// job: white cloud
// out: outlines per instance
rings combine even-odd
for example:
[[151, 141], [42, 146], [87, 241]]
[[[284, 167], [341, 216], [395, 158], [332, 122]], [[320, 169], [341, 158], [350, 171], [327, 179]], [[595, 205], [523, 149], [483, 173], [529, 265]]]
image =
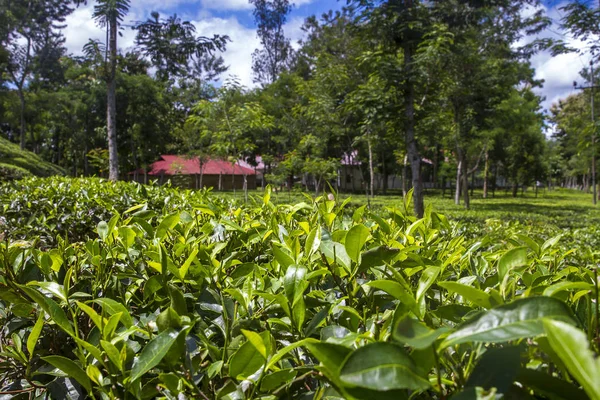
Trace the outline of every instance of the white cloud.
[[[551, 106], [559, 100], [567, 97], [575, 92], [573, 88], [573, 81], [577, 81], [582, 84], [580, 72], [583, 68], [587, 68], [590, 58], [589, 54], [584, 51], [586, 47], [585, 43], [570, 36], [561, 30], [559, 25], [563, 15], [559, 9], [567, 3], [560, 3], [551, 8], [543, 8], [546, 13], [554, 22], [550, 28], [537, 37], [544, 38], [562, 39], [570, 47], [578, 50], [578, 53], [571, 53], [563, 54], [552, 57], [549, 51], [544, 51], [537, 54], [531, 59], [532, 68], [535, 68], [535, 79], [544, 79], [544, 87], [540, 89], [536, 89], [536, 92], [546, 98], [542, 104], [545, 110], [549, 110]], [[529, 8], [524, 11], [524, 15], [532, 15], [535, 10]]]
[[[93, 1], [86, 5], [78, 8], [70, 15], [66, 18], [65, 23], [66, 27], [63, 30], [66, 40], [65, 46], [70, 54], [81, 55], [83, 47], [90, 39], [106, 42], [106, 30], [99, 27], [93, 18]], [[134, 45], [135, 33], [130, 27], [126, 26], [121, 31], [121, 35], [118, 39], [118, 45], [120, 49], [128, 50]], [[143, 18], [132, 9], [128, 14], [126, 24], [131, 23], [128, 21], [137, 21]]]
[[210, 18], [199, 21], [193, 21], [199, 35], [210, 37], [215, 34], [228, 35], [232, 41], [227, 44], [227, 51], [223, 54], [226, 64], [229, 65], [229, 69], [222, 78], [226, 79], [231, 76], [236, 76], [242, 85], [249, 87], [253, 87], [251, 65], [252, 67], [252, 53], [260, 44], [256, 34], [256, 30], [242, 26], [234, 16], [227, 19], [219, 18]]
[[209, 9], [218, 10], [251, 10], [252, 6], [248, 0], [201, 0], [202, 6]]
[[305, 34], [301, 29], [305, 21], [305, 19], [301, 17], [294, 17], [284, 25], [284, 33], [286, 37], [290, 39], [293, 48], [296, 50], [300, 47], [298, 43], [300, 40], [304, 38]]

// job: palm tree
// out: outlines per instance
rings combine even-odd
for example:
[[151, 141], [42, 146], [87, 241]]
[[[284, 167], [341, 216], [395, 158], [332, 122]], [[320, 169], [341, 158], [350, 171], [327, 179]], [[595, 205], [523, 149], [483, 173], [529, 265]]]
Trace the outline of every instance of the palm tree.
[[129, 9], [129, 0], [97, 0], [94, 10], [93, 17], [100, 26], [107, 29], [108, 54], [106, 79], [107, 85], [107, 128], [109, 159], [109, 180], [117, 180], [119, 175], [117, 144], [116, 119], [116, 85], [115, 76], [117, 56], [117, 35], [119, 26]]

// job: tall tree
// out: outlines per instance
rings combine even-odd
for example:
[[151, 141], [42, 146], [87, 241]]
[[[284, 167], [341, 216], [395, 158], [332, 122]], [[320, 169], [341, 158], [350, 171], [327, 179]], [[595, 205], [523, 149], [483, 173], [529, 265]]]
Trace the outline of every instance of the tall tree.
[[109, 156], [109, 180], [118, 180], [119, 176], [119, 167], [117, 143], [116, 108], [116, 76], [117, 54], [117, 39], [119, 27], [123, 20], [129, 9], [130, 0], [98, 0], [94, 8], [93, 16], [100, 26], [107, 29], [108, 47], [108, 64], [106, 70], [107, 98], [107, 132]]
[[[401, 113], [404, 131], [403, 140], [411, 167], [412, 177], [414, 212], [418, 217], [422, 217], [424, 213], [423, 188], [421, 177], [421, 157], [417, 144], [415, 129], [416, 122], [415, 113], [416, 92], [415, 87], [418, 77], [418, 72], [415, 67], [415, 59], [416, 51], [423, 41], [425, 28], [428, 20], [427, 15], [428, 8], [423, 6], [419, 0], [400, 0], [372, 1], [358, 0], [353, 2], [361, 8], [360, 26], [366, 39], [373, 42], [379, 52], [374, 53], [374, 60], [391, 59], [387, 57], [379, 57], [383, 53], [402, 61], [400, 63], [385, 63], [389, 67], [383, 71], [375, 69], [374, 74], [380, 74], [387, 82], [385, 86], [391, 89], [399, 86], [400, 90], [395, 90], [397, 113]], [[392, 119], [399, 120], [398, 116]]]
[[257, 32], [262, 48], [255, 50], [252, 56], [253, 62], [254, 81], [260, 83], [272, 83], [276, 80], [280, 73], [288, 69], [291, 64], [293, 57], [293, 50], [290, 43], [290, 40], [285, 37], [283, 27], [291, 10], [292, 6], [288, 0], [249, 0], [251, 4], [255, 7], [253, 13], [258, 30]]

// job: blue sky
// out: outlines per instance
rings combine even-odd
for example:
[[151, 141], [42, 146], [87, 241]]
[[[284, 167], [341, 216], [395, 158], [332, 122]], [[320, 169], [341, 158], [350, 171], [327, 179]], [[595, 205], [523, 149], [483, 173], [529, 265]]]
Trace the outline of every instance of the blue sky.
[[[163, 15], [170, 15], [176, 13], [184, 19], [192, 21], [196, 26], [198, 34], [208, 36], [215, 34], [228, 34], [232, 40], [223, 56], [230, 67], [223, 80], [232, 74], [243, 84], [249, 87], [253, 85], [251, 67], [251, 53], [259, 46], [252, 14], [252, 7], [247, 0], [131, 0], [131, 8], [125, 22], [145, 20], [152, 11], [158, 11]], [[547, 98], [543, 104], [547, 110], [552, 103], [573, 93], [572, 82], [579, 79], [579, 72], [589, 59], [585, 54], [570, 54], [553, 57], [546, 51], [533, 57], [531, 61], [536, 71], [536, 77], [545, 80], [544, 88], [537, 92]], [[65, 35], [67, 40], [66, 45], [71, 53], [80, 54], [83, 46], [90, 38], [104, 40], [105, 33], [96, 26], [91, 17], [94, 1], [89, 1], [87, 6], [78, 8], [66, 21]], [[295, 5], [285, 27], [285, 34], [295, 43], [302, 38], [303, 33], [300, 29], [305, 18], [311, 15], [319, 15], [331, 9], [341, 9], [347, 0], [295, 0]], [[559, 8], [567, 2], [559, 0], [545, 0], [542, 6], [550, 17], [558, 23], [563, 15]], [[561, 34], [557, 25], [540, 36], [564, 38], [571, 45], [578, 48], [583, 48], [583, 44]], [[123, 32], [119, 45], [123, 49], [132, 48], [135, 33], [128, 29]], [[525, 9], [524, 13], [533, 12]]]

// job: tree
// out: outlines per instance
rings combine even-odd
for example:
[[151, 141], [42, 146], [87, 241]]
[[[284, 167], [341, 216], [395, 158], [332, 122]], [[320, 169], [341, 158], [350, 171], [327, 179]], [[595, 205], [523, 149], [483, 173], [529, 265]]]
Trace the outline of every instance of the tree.
[[504, 165], [505, 176], [511, 179], [513, 186], [512, 196], [516, 197], [519, 186], [545, 180], [546, 170], [544, 159], [546, 152], [546, 140], [542, 131], [544, 118], [540, 111], [540, 98], [534, 94], [530, 88], [525, 88], [521, 90], [514, 89], [509, 97], [501, 102], [496, 109], [497, 113], [491, 122], [494, 132], [497, 146], [503, 149], [503, 156], [501, 160]]
[[525, 15], [522, 11], [527, 4], [535, 7], [536, 1], [525, 2], [513, 0], [470, 2], [451, 0], [436, 2], [436, 7], [432, 8], [434, 20], [447, 25], [449, 33], [453, 35], [453, 42], [443, 59], [447, 76], [445, 91], [453, 117], [454, 131], [453, 140], [455, 144], [457, 163], [455, 203], [459, 203], [461, 190], [466, 208], [470, 206], [468, 176], [476, 172], [482, 156], [485, 152], [485, 143], [481, 135], [486, 130], [485, 122], [499, 102], [508, 97], [513, 87], [524, 82], [535, 84], [527, 61], [536, 45], [519, 47], [515, 45], [524, 35], [535, 34], [547, 26], [550, 22], [539, 11], [531, 15]]
[[280, 73], [288, 69], [291, 64], [293, 57], [293, 51], [289, 40], [284, 36], [283, 27], [287, 19], [287, 15], [291, 12], [291, 7], [289, 0], [250, 0], [250, 3], [255, 7], [253, 13], [258, 29], [257, 33], [261, 43], [262, 49], [256, 49], [252, 55], [253, 63], [254, 81], [261, 83], [272, 83], [276, 80]]
[[94, 8], [93, 17], [100, 26], [107, 29], [108, 47], [108, 62], [106, 70], [107, 98], [107, 131], [109, 158], [109, 180], [118, 180], [119, 176], [119, 167], [117, 141], [116, 100], [116, 83], [117, 47], [117, 38], [119, 27], [129, 9], [129, 0], [98, 0]]
[[5, 57], [4, 67], [11, 83], [16, 87], [20, 103], [20, 146], [24, 150], [26, 142], [26, 91], [29, 79], [33, 71], [35, 57], [42, 47], [48, 50], [48, 44], [63, 45], [61, 41], [55, 42], [47, 39], [57, 37], [56, 29], [62, 28], [60, 24], [71, 11], [70, 1], [54, 0], [29, 0], [16, 2], [3, 2], [0, 9], [5, 25], [1, 37], [0, 58]]
[[[219, 91], [219, 95], [216, 101], [201, 101], [195, 108], [195, 113], [188, 120], [198, 128], [200, 135], [199, 139], [206, 142], [210, 136], [210, 153], [231, 162], [233, 167], [237, 164], [239, 165], [239, 160], [251, 156], [256, 147], [252, 140], [252, 131], [270, 129], [273, 125], [273, 119], [265, 113], [260, 104], [246, 100], [244, 90], [235, 82], [227, 82], [225, 86]], [[243, 189], [247, 199], [247, 177], [244, 173]], [[232, 175], [232, 185], [235, 189], [234, 181], [236, 175]]]
[[144, 22], [138, 22], [134, 28], [138, 31], [136, 37], [136, 44], [141, 47], [143, 54], [149, 58], [153, 66], [157, 68], [156, 76], [161, 80], [167, 80], [173, 77], [185, 78], [192, 73], [198, 76], [205, 74], [210, 78], [214, 78], [214, 73], [221, 73], [225, 71], [223, 58], [214, 56], [216, 51], [225, 51], [226, 45], [229, 40], [228, 36], [215, 35], [211, 38], [201, 36], [195, 37], [196, 28], [190, 21], [183, 21], [175, 15], [162, 20], [158, 12], [152, 12], [151, 18]]
[[589, 187], [588, 181], [591, 163], [591, 140], [593, 132], [590, 115], [590, 102], [588, 97], [582, 92], [559, 101], [551, 107], [551, 120], [554, 124], [553, 139], [561, 158], [560, 167], [561, 174], [554, 177], [562, 179], [562, 185], [573, 188], [579, 185], [583, 188]]

